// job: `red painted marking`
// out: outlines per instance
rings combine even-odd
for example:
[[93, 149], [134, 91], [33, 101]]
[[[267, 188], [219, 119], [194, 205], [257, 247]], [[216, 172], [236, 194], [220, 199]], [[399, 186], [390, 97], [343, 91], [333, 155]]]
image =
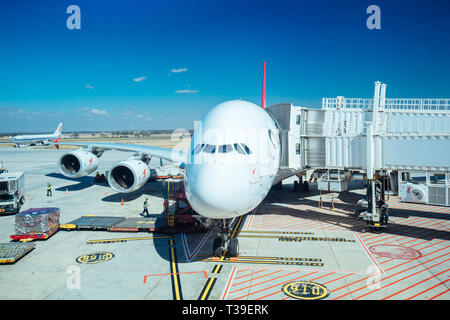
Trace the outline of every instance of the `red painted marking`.
[[450, 290], [448, 289], [444, 291], [443, 292], [428, 299], [429, 300], [433, 300], [438, 297], [448, 292]]
[[335, 274], [335, 272], [333, 272], [326, 274], [312, 279], [309, 281], [314, 281], [321, 278], [325, 277], [329, 275]]
[[[233, 286], [235, 286], [251, 281], [266, 277], [267, 276], [281, 272], [281, 270], [277, 270], [277, 271], [272, 272], [268, 274], [264, 275], [254, 278], [249, 279], [238, 283], [233, 283]], [[242, 290], [243, 288], [241, 289], [239, 289], [229, 292], [232, 293]], [[270, 281], [269, 279], [268, 281]]]
[[[292, 274], [300, 272], [301, 271], [295, 271], [278, 277], [276, 277], [272, 279], [264, 281], [255, 284], [249, 285], [251, 286], [244, 287], [240, 289], [235, 290], [229, 293], [240, 291], [241, 290], [250, 288], [261, 284], [266, 283], [273, 280], [288, 276]], [[280, 269], [279, 271], [281, 271]]]
[[379, 244], [381, 245], [376, 245], [369, 247], [369, 251], [374, 254], [385, 257], [397, 259], [415, 259], [421, 257], [421, 253], [418, 251], [411, 248], [402, 246], [395, 245], [391, 245]]
[[355, 273], [352, 273], [345, 275], [329, 281], [324, 283], [323, 284], [323, 285], [328, 284], [341, 279], [344, 278], [345, 278], [354, 274]]
[[448, 281], [450, 280], [448, 279], [431, 287], [412, 296], [404, 300], [411, 300], [411, 299], [416, 297], [420, 295], [437, 287], [441, 285], [442, 285]]
[[236, 270], [236, 266], [234, 266], [230, 275], [225, 289], [221, 299], [223, 300], [227, 297], [229, 288], [230, 288], [231, 283], [233, 280], [234, 275]]
[[266, 269], [263, 269], [255, 272], [251, 272], [253, 273], [243, 275], [235, 278], [236, 279], [237, 279], [249, 276], [263, 271], [266, 271]]
[[[355, 298], [353, 299], [356, 300], [357, 300], [368, 295], [372, 293], [390, 286], [403, 280], [411, 277], [425, 271], [430, 269], [441, 264], [446, 262], [450, 260], [450, 259], [447, 259], [447, 260], [437, 263], [430, 267], [428, 267], [422, 270], [420, 270], [410, 275], [404, 277], [400, 279], [388, 284], [383, 286], [378, 289], [373, 290], [367, 293], [362, 295]], [[398, 272], [397, 274], [404, 272], [402, 271], [403, 272]], [[386, 280], [386, 278], [382, 280]], [[392, 277], [393, 275], [389, 276]]]
[[354, 232], [354, 234], [357, 238], [363, 248], [369, 257], [380, 272], [380, 273], [384, 273], [384, 272], [379, 265], [375, 260], [373, 256], [371, 255], [369, 251], [361, 240], [356, 232]]
[[249, 270], [250, 269], [252, 268], [246, 268], [241, 270], [240, 270], [235, 273], [238, 273]]
[[265, 109], [265, 104], [266, 96], [265, 98], [266, 92], [266, 64], [264, 60], [263, 80], [262, 91], [262, 100], [261, 105], [262, 109]]
[[386, 297], [381, 299], [382, 300], [386, 300], [392, 297], [418, 285], [433, 278], [438, 276], [439, 275], [449, 271], [448, 269], [436, 274], [431, 276], [423, 280], [405, 288], [390, 295]]
[[[431, 244], [422, 248], [417, 249], [419, 250], [423, 250], [424, 249], [435, 245], [446, 241], [447, 240], [444, 240], [440, 241], [436, 243]], [[395, 259], [392, 259], [394, 258], [390, 259], [386, 261], [379, 263], [382, 264], [386, 263]]]
[[[448, 254], [449, 253], [446, 253], [442, 255], [416, 265], [388, 276], [384, 278], [377, 282], [383, 281], [392, 277], [396, 275], [407, 271], [420, 266], [426, 263], [428, 263], [439, 258]], [[361, 290], [367, 287], [367, 286], [368, 285], [364, 286], [349, 292], [338, 297], [332, 300], [336, 300], [353, 293]], [[391, 270], [397, 267], [415, 260], [410, 260], [403, 263], [386, 270], [386, 271]], [[367, 277], [359, 280], [355, 282], [354, 283], [356, 283], [370, 278], [376, 276], [376, 274]], [[334, 289], [333, 291], [336, 291], [342, 288], [348, 287], [349, 286], [353, 283], [350, 284], [342, 287], [338, 289]], [[447, 248], [449, 247], [447, 247], [434, 251], [436, 252]], [[429, 253], [428, 255], [432, 254], [433, 253]], [[426, 255], [422, 256], [425, 257]], [[438, 263], [441, 264], [442, 262]], [[423, 271], [427, 269], [422, 270]]]
[[[367, 277], [360, 279], [348, 284], [332, 290], [335, 292], [344, 288], [346, 288], [356, 283], [363, 281], [372, 277], [377, 276], [374, 274]], [[386, 271], [388, 271], [394, 269], [403, 265], [411, 262], [416, 260], [409, 260], [404, 262], [385, 270]], [[409, 268], [404, 270], [399, 273], [404, 272], [433, 260], [437, 258], [434, 258], [434, 259], [426, 261], [422, 263]], [[352, 291], [334, 299], [335, 300], [352, 293], [362, 289], [366, 287], [367, 286], [364, 286], [359, 289]], [[446, 249], [450, 246], [445, 247], [424, 255], [421, 257], [425, 257], [430, 255], [436, 252]], [[447, 253], [443, 254], [446, 255]], [[437, 257], [438, 258], [441, 256]]]
[[[319, 271], [314, 271], [314, 272], [292, 279], [276, 284], [270, 287], [265, 288], [248, 294], [237, 298], [232, 299], [234, 300], [237, 300], [242, 298], [248, 296], [264, 291], [284, 284], [298, 279], [318, 272]], [[292, 274], [298, 272], [297, 270], [296, 272], [290, 273]]]
[[[278, 290], [272, 293], [255, 299], [256, 300], [260, 300], [267, 297], [275, 294], [283, 292], [279, 289]], [[331, 274], [333, 274], [336, 272], [334, 272], [324, 275], [321, 276], [313, 279], [308, 280], [310, 281], [313, 281], [320, 278], [324, 277]], [[305, 275], [301, 277], [300, 278], [308, 276], [310, 274], [306, 274], [308, 275]]]

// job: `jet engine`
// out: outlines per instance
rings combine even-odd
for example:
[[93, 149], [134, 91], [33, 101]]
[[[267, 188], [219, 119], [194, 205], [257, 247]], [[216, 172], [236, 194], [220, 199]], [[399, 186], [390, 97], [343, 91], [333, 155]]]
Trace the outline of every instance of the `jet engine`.
[[88, 151], [81, 149], [77, 149], [79, 150], [72, 151], [65, 154], [59, 159], [58, 165], [61, 173], [65, 176], [71, 178], [75, 178], [84, 176], [89, 174], [98, 168], [98, 157], [92, 153]]
[[150, 177], [150, 170], [145, 162], [140, 160], [134, 159], [128, 159], [115, 164], [110, 170], [108, 176], [108, 181], [111, 188], [118, 192], [125, 193], [131, 192], [138, 189], [144, 185]]

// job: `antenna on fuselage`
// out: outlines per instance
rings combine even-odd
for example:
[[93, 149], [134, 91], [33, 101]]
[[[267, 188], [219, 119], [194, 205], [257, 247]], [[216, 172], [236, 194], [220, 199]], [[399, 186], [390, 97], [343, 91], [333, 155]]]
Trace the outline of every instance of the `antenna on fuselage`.
[[262, 100], [261, 105], [262, 109], [265, 109], [266, 105], [265, 89], [266, 87], [266, 64], [264, 60], [263, 78], [262, 91]]

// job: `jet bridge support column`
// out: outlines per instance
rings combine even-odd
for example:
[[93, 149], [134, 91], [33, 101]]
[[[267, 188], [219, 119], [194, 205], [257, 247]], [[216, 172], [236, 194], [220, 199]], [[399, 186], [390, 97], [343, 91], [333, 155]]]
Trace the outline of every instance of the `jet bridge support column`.
[[374, 164], [375, 158], [374, 149], [373, 134], [376, 129], [376, 121], [377, 117], [374, 113], [372, 122], [367, 123], [366, 138], [366, 170], [368, 182], [367, 191], [367, 211], [361, 213], [359, 217], [364, 219], [375, 231], [379, 231], [381, 227], [387, 227], [388, 217], [387, 206], [385, 202], [385, 196], [386, 176], [377, 174], [374, 169]]

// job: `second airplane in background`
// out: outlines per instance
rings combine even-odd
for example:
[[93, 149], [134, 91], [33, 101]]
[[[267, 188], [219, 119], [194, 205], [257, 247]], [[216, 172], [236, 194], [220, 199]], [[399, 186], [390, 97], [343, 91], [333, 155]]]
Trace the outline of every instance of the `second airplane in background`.
[[18, 135], [10, 138], [10, 140], [14, 145], [15, 147], [19, 147], [29, 145], [33, 146], [34, 145], [47, 145], [51, 142], [56, 143], [60, 141], [62, 128], [62, 123], [59, 123], [58, 127], [53, 134], [47, 134], [25, 135]]

